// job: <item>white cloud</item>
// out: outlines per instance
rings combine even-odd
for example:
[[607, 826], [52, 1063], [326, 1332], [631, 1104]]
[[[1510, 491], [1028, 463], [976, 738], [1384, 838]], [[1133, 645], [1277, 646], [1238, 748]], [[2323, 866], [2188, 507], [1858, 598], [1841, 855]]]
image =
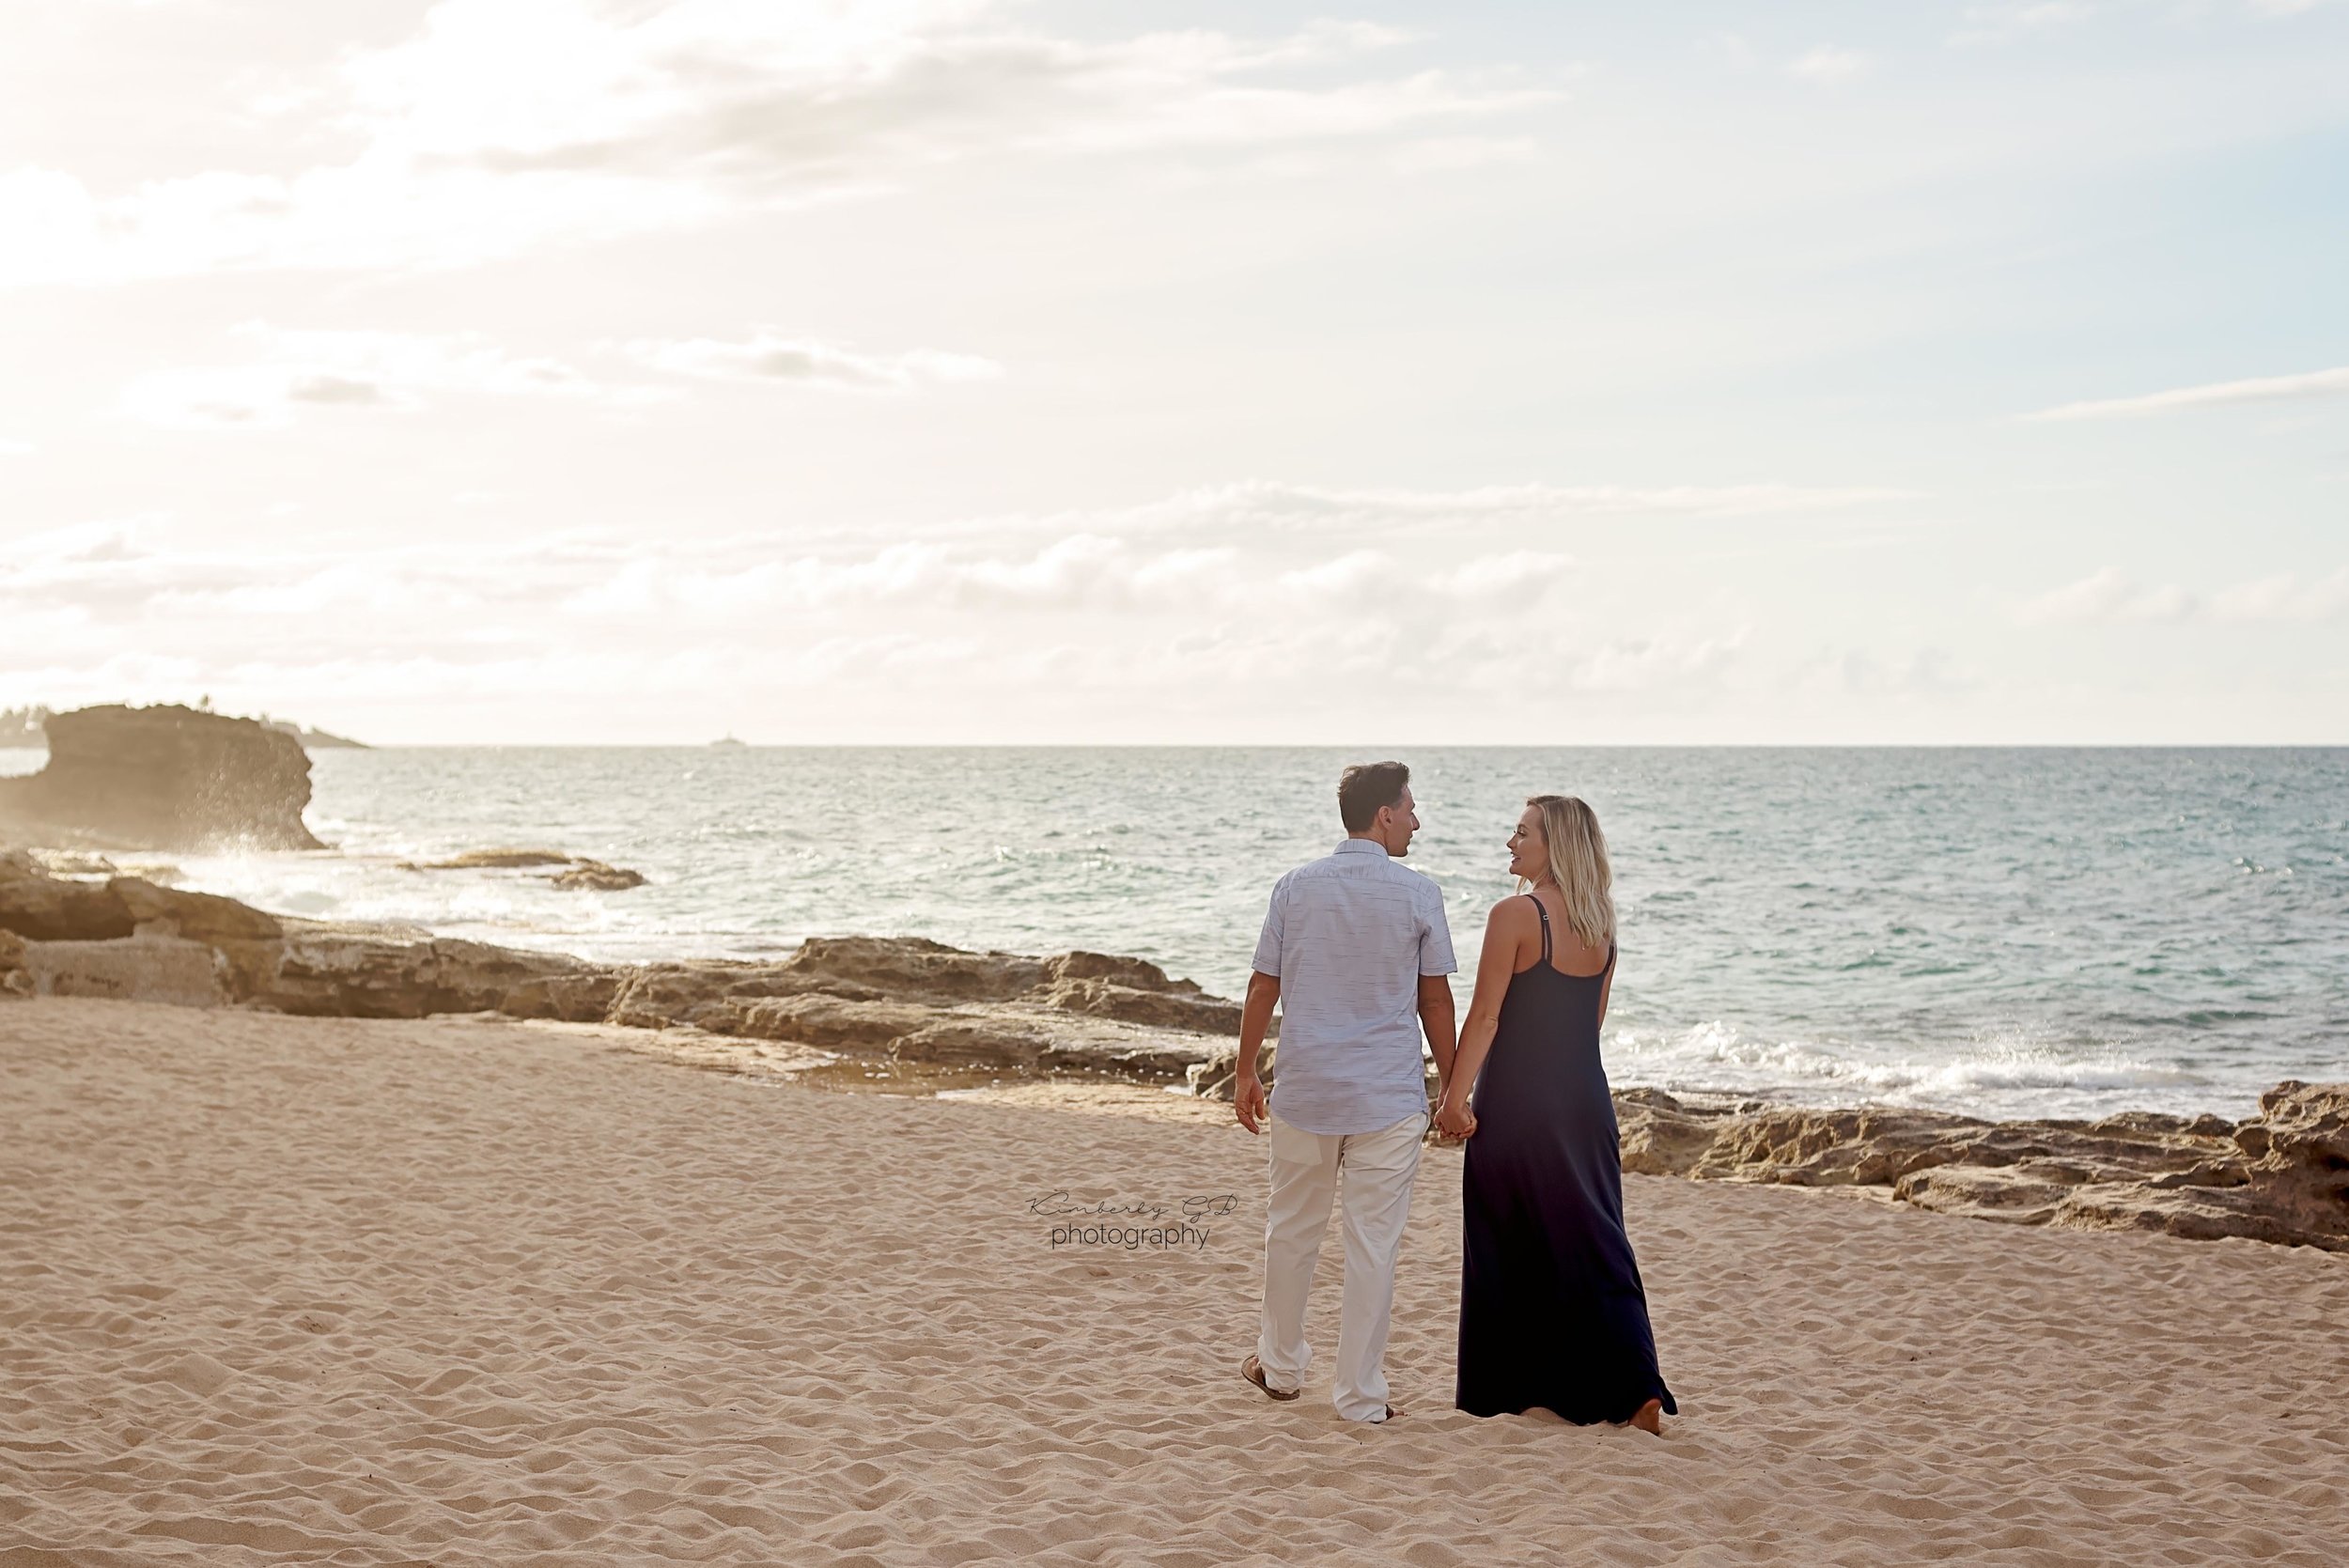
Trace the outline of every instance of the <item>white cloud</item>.
[[2029, 416], [2035, 420], [2059, 421], [2153, 415], [2188, 409], [2248, 402], [2313, 398], [2349, 394], [2349, 365], [2300, 374], [2202, 384], [2126, 398], [2077, 402], [2044, 410]]
[[926, 384], [994, 380], [1004, 374], [1002, 365], [979, 356], [920, 349], [889, 354], [874, 354], [761, 329], [745, 340], [634, 340], [620, 346], [622, 351], [642, 364], [675, 374], [741, 381], [896, 390]]
[[[1418, 530], [1419, 513], [1392, 531], [1333, 536], [1317, 529], [1210, 533], [1128, 526], [1138, 509], [1099, 513], [1044, 537], [1024, 519], [1006, 526], [862, 543], [853, 532], [808, 537], [759, 534], [700, 541], [571, 534], [511, 540], [490, 531], [459, 551], [438, 542], [352, 548], [321, 540], [273, 548], [208, 543], [166, 517], [96, 522], [23, 537], [0, 561], [0, 662], [33, 700], [179, 695], [194, 685], [278, 711], [329, 712], [341, 702], [582, 692], [651, 693], [692, 665], [696, 686], [732, 671], [766, 691], [817, 679], [863, 694], [863, 712], [911, 711], [918, 692], [1017, 693], [1041, 709], [1080, 691], [1180, 706], [1206, 692], [1261, 692], [1268, 679], [1302, 688], [1388, 673], [1438, 697], [1692, 689], [1722, 677], [1738, 638], [1660, 630], [1627, 639], [1594, 622], [1584, 569], [1565, 551], [1478, 543], [1455, 529]], [[125, 648], [171, 651], [126, 662]]]
[[252, 355], [244, 363], [159, 369], [135, 378], [121, 393], [117, 406], [129, 418], [177, 429], [277, 428], [288, 427], [303, 408], [412, 411], [444, 394], [568, 398], [610, 407], [638, 407], [676, 396], [665, 389], [600, 383], [559, 359], [511, 356], [477, 334], [421, 334], [359, 330], [290, 330], [249, 320], [232, 331]]
[[[1189, 537], [1250, 540], [1284, 536], [1442, 537], [1467, 526], [1532, 530], [1592, 520], [1687, 517], [1714, 519], [1829, 511], [1915, 500], [1918, 492], [1870, 487], [1804, 487], [1774, 482], [1726, 486], [1559, 486], [1533, 484], [1480, 487], [1445, 491], [1319, 486], [1254, 480], [1196, 488], [1147, 505], [1098, 516], [1098, 523], [1122, 533], [1179, 532]], [[972, 520], [947, 532], [1067, 529], [1077, 520], [1048, 513], [1034, 518]]]
[[2349, 567], [2308, 582], [2287, 573], [2244, 583], [2214, 593], [2209, 603], [2212, 618], [2227, 621], [2284, 621], [2306, 622], [2330, 620], [2349, 613]]
[[31, 454], [38, 449], [33, 442], [18, 438], [0, 436], [0, 458], [23, 457]]
[[[312, 134], [358, 138], [356, 156], [286, 175], [220, 167], [101, 195], [70, 170], [26, 166], [0, 176], [0, 286], [50, 282], [90, 284], [251, 268], [417, 268], [470, 265], [547, 245], [700, 225], [739, 209], [787, 206], [883, 189], [913, 169], [974, 158], [1179, 147], [1240, 149], [1377, 137], [1509, 113], [1548, 100], [1548, 91], [1484, 85], [1440, 71], [1329, 78], [1406, 41], [1405, 34], [1364, 23], [1320, 23], [1269, 40], [1196, 30], [1088, 42], [1020, 33], [995, 23], [1009, 7], [986, 0], [843, 0], [818, 8], [748, 0], [681, 0], [617, 8], [585, 0], [442, 0], [407, 40], [347, 55], [334, 89], [319, 100], [280, 94], [272, 107]], [[1311, 72], [1310, 84], [1274, 80], [1292, 70]]]
[[1787, 68], [1790, 74], [1807, 81], [1829, 85], [1852, 80], [1865, 72], [1871, 63], [1867, 54], [1856, 50], [1831, 46], [1820, 46], [1812, 49], [1790, 62]]
[[2094, 622], [2178, 620], [2191, 613], [2190, 598], [2174, 586], [2144, 588], [2115, 568], [2106, 567], [2079, 581], [2038, 596], [2025, 602], [2017, 611], [2017, 618], [2026, 624], [2059, 624]]
[[1650, 691], [1676, 686], [1711, 684], [1729, 668], [1749, 633], [1742, 628], [1725, 634], [1682, 638], [1649, 636], [1607, 642], [1574, 664], [1570, 681], [1578, 689], [1595, 691]]
[[2349, 567], [2310, 582], [2289, 574], [2269, 577], [2202, 594], [2176, 584], [2141, 584], [2116, 568], [2106, 567], [2077, 582], [2029, 599], [2017, 608], [2016, 618], [2024, 624], [2109, 624], [2182, 622], [2245, 623], [2325, 621], [2349, 613]]

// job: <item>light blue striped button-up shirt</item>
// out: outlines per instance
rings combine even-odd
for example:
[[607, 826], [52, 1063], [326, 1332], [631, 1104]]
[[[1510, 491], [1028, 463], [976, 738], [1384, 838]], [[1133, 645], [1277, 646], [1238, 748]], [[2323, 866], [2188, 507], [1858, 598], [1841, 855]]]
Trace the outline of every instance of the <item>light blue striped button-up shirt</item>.
[[1317, 1134], [1354, 1134], [1380, 1130], [1427, 1109], [1416, 989], [1420, 976], [1453, 973], [1456, 969], [1439, 888], [1432, 879], [1399, 863], [1375, 840], [1348, 837], [1332, 854], [1285, 874], [1275, 885], [1252, 968], [1281, 980], [1281, 1015], [1270, 1110], [1288, 1125]]

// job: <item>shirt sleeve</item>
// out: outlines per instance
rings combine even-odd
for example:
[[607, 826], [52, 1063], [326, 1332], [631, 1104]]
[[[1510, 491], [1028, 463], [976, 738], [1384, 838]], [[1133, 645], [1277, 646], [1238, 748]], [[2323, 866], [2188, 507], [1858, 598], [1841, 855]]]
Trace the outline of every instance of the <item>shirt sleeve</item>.
[[1419, 972], [1423, 976], [1446, 975], [1456, 971], [1457, 966], [1452, 944], [1440, 889], [1430, 880], [1422, 899], [1422, 921]]
[[1283, 924], [1283, 897], [1287, 884], [1284, 878], [1275, 884], [1268, 904], [1267, 916], [1252, 963], [1252, 970], [1278, 978], [1282, 972], [1281, 964]]

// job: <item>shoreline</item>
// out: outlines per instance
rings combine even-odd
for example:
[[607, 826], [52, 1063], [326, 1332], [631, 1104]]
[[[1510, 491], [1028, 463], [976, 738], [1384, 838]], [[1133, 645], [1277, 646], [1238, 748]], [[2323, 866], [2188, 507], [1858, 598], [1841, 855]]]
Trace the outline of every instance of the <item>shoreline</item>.
[[[801, 1077], [818, 1086], [986, 1097], [1029, 1084], [1024, 1104], [1070, 1102], [1061, 1081], [1086, 1079], [1142, 1089], [1107, 1097], [1129, 1106], [1182, 1083], [1206, 1106], [1228, 1096], [1240, 1007], [1140, 959], [1081, 951], [1050, 956], [969, 952], [919, 939], [814, 938], [778, 961], [701, 960], [620, 966], [438, 937], [421, 928], [344, 925], [272, 915], [235, 901], [116, 875], [101, 881], [56, 877], [27, 854], [0, 852], [0, 996], [89, 997], [322, 1017], [414, 1018], [461, 1014], [651, 1032], [671, 1059], [747, 1076]], [[2124, 1112], [2096, 1120], [2005, 1122], [1872, 1106], [1822, 1110], [1621, 1086], [1615, 1095], [1626, 1171], [1734, 1182], [1879, 1188], [1902, 1203], [2030, 1227], [2154, 1230], [2198, 1240], [2234, 1236], [2349, 1252], [2349, 1084], [2274, 1086], [2249, 1119]], [[1277, 1084], [1277, 1037], [1267, 1074]]]

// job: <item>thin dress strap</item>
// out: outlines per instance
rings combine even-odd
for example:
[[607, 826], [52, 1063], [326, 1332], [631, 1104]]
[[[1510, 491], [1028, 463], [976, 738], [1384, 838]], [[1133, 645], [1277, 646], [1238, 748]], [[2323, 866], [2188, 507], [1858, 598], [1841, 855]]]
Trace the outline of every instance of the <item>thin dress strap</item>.
[[1546, 967], [1552, 963], [1552, 950], [1551, 923], [1545, 907], [1535, 894], [1529, 893], [1525, 895], [1536, 904], [1537, 912], [1540, 916], [1542, 936], [1542, 950], [1541, 960]]

